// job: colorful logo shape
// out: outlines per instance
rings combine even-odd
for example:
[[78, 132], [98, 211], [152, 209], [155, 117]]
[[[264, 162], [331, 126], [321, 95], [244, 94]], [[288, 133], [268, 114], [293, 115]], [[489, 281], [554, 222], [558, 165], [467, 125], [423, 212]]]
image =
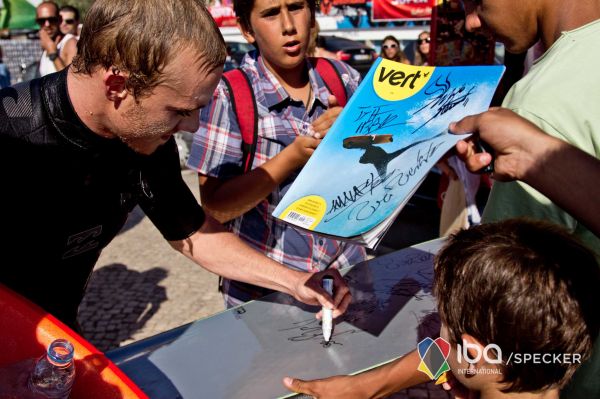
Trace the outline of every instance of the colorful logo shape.
[[373, 88], [376, 94], [383, 99], [389, 101], [399, 101], [410, 97], [421, 91], [429, 81], [433, 75], [436, 67], [430, 67], [416, 66], [399, 63], [385, 59], [381, 59], [373, 75]]
[[439, 337], [434, 340], [428, 337], [419, 342], [417, 346], [418, 351], [421, 361], [418, 367], [418, 370], [424, 373], [433, 380], [437, 380], [443, 373], [450, 370], [450, 367], [447, 362], [450, 351], [450, 345], [447, 341], [440, 337]]

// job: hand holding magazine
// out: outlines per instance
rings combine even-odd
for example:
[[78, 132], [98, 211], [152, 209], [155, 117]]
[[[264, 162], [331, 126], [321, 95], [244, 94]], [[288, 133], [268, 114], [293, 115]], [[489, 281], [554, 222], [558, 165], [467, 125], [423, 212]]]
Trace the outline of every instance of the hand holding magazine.
[[505, 68], [496, 66], [417, 67], [379, 58], [373, 66], [329, 131], [272, 214], [285, 222], [319, 234], [350, 241], [373, 248], [377, 245], [398, 214], [438, 160], [461, 139], [467, 137], [448, 133], [448, 125], [466, 116], [486, 111]]

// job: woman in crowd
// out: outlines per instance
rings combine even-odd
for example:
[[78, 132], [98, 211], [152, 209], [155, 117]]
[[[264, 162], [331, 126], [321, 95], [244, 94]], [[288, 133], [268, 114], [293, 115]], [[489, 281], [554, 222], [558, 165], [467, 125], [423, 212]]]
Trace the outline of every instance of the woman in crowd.
[[410, 61], [400, 47], [399, 41], [393, 36], [389, 35], [383, 39], [382, 44], [380, 56], [385, 59], [388, 59], [397, 62], [405, 63], [406, 64], [410, 64]]
[[424, 31], [419, 34], [416, 44], [414, 63], [414, 65], [420, 66], [425, 65], [429, 65], [428, 60], [430, 48], [430, 35], [429, 31]]

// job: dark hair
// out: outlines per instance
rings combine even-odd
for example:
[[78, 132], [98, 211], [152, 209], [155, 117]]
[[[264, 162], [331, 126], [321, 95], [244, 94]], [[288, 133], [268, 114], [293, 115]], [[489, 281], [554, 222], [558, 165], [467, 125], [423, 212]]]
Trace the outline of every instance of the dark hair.
[[[234, 0], [233, 4], [235, 13], [238, 18], [239, 18], [239, 22], [243, 29], [250, 32], [252, 31], [250, 22], [250, 18], [251, 12], [253, 8], [255, 0]], [[317, 0], [306, 0], [309, 7], [313, 16], [315, 13]]]
[[389, 36], [384, 37], [382, 41], [382, 43], [389, 40], [393, 41], [399, 46], [400, 44], [398, 40], [395, 36], [391, 35], [387, 35]]
[[59, 12], [62, 11], [73, 12], [75, 20], [79, 21], [80, 17], [80, 15], [79, 11], [76, 7], [69, 5], [65, 5], [61, 7], [60, 6]]
[[452, 345], [461, 342], [461, 334], [470, 334], [484, 345], [493, 343], [499, 346], [504, 357], [502, 366], [503, 382], [509, 385], [503, 392], [531, 392], [563, 386], [570, 378], [579, 364], [555, 362], [548, 364], [506, 363], [508, 353], [581, 354], [581, 362], [590, 356], [593, 343], [598, 334], [600, 321], [597, 307], [600, 302], [600, 270], [593, 253], [558, 226], [543, 222], [514, 219], [496, 223], [485, 224], [453, 234], [436, 258], [434, 289], [442, 322], [446, 325]]
[[204, 0], [96, 0], [87, 13], [78, 43], [78, 50], [72, 64], [76, 73], [90, 74], [99, 67], [107, 69], [113, 67], [128, 73], [127, 88], [137, 98], [145, 94], [165, 80], [163, 72], [166, 65], [184, 51], [194, 51], [203, 70], [210, 71], [223, 66], [227, 54], [224, 41], [214, 20], [204, 5]]

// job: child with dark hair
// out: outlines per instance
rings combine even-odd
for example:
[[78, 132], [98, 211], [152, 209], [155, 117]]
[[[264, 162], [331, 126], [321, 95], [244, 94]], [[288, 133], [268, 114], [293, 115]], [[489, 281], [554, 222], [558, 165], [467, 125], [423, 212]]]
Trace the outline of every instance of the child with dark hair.
[[[352, 265], [367, 259], [363, 247], [300, 231], [274, 218], [272, 212], [313, 152], [341, 110], [337, 100], [329, 90], [313, 59], [308, 58], [311, 29], [315, 28], [315, 0], [234, 0], [234, 8], [243, 37], [257, 48], [241, 61], [240, 69], [251, 87], [254, 100], [240, 106], [239, 102], [232, 106], [232, 100], [242, 97], [240, 86], [231, 84], [231, 92], [223, 79], [214, 94], [211, 102], [202, 110], [199, 129], [195, 134], [188, 166], [199, 172], [200, 195], [203, 208], [253, 247], [294, 270], [315, 272]], [[271, 291], [232, 280], [224, 279], [221, 286], [227, 305], [232, 306], [266, 295]], [[243, 133], [238, 118], [239, 110], [255, 108], [255, 131], [257, 135], [253, 161], [244, 162]], [[348, 97], [356, 90], [360, 79], [359, 73], [341, 61], [324, 59], [335, 70], [337, 81]], [[350, 302], [350, 295], [343, 301]], [[252, 165], [246, 170], [246, 163]]]
[[[448, 358], [451, 374], [445, 388], [453, 390], [457, 398], [503, 399], [522, 398], [556, 399], [577, 368], [591, 356], [593, 343], [599, 335], [600, 317], [597, 307], [600, 302], [600, 268], [592, 252], [557, 225], [520, 219], [513, 219], [500, 222], [479, 225], [450, 236], [435, 260], [434, 290], [442, 323], [441, 337], [449, 343], [450, 351]], [[413, 351], [399, 359], [371, 371], [353, 376], [337, 376], [311, 382], [285, 377], [284, 384], [291, 390], [325, 399], [340, 398], [380, 398], [402, 389], [425, 382], [427, 377], [417, 369], [421, 360], [417, 352]]]
[[[559, 389], [565, 385], [579, 365], [591, 355], [593, 343], [598, 334], [600, 322], [597, 306], [600, 302], [600, 270], [593, 254], [560, 227], [547, 223], [514, 219], [496, 223], [492, 223], [461, 231], [451, 237], [436, 259], [434, 289], [442, 322], [441, 337], [450, 342], [449, 364], [456, 379], [468, 389], [480, 392], [482, 398], [509, 397], [526, 392], [546, 398], [558, 397]], [[502, 351], [488, 352], [488, 359], [482, 356], [477, 362], [467, 362], [465, 352], [471, 360], [476, 359], [491, 343]], [[457, 344], [461, 345], [463, 353], [457, 354]], [[494, 359], [500, 359], [501, 363], [495, 364]]]

